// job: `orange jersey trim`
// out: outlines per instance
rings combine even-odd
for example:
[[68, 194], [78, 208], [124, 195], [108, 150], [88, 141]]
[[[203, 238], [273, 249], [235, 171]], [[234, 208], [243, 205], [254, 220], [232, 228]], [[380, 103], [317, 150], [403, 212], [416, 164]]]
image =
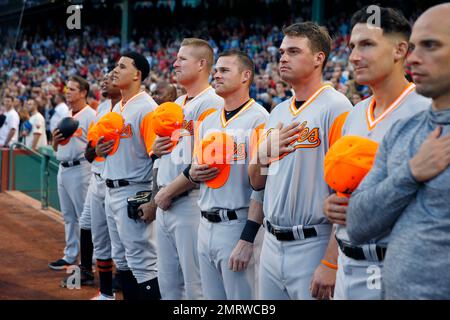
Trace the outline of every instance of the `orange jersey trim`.
[[153, 111], [146, 114], [143, 119], [140, 126], [140, 133], [144, 141], [146, 148], [147, 153], [151, 156], [153, 153], [152, 147], [155, 139], [156, 139], [156, 135], [151, 125], [152, 123]]
[[374, 111], [376, 103], [375, 97], [373, 97], [367, 109], [366, 115], [366, 119], [369, 130], [371, 130], [382, 120], [389, 114], [399, 106], [401, 102], [405, 99], [408, 94], [415, 90], [416, 86], [414, 83], [409, 83], [402, 92], [397, 98], [382, 114], [375, 118]]
[[210, 84], [207, 88], [202, 91], [189, 101], [187, 102], [188, 97], [187, 93], [181, 105], [182, 109], [183, 108], [188, 104], [196, 99], [200, 96], [202, 95], [211, 88], [212, 88]]
[[126, 106], [137, 97], [142, 94], [146, 92], [144, 91], [142, 91], [138, 93], [129, 99], [125, 104], [124, 106], [123, 104], [123, 100], [121, 99], [119, 103], [120, 103], [120, 111], [123, 112]]
[[291, 103], [289, 108], [291, 112], [294, 116], [297, 116], [299, 114], [311, 104], [324, 90], [328, 88], [332, 88], [332, 86], [327, 84], [328, 85], [324, 85], [320, 88], [314, 93], [312, 95], [297, 111], [297, 108], [295, 106], [296, 96], [293, 96], [292, 99]]
[[220, 116], [222, 125], [224, 129], [231, 121], [232, 121], [238, 117], [244, 112], [250, 108], [252, 104], [256, 101], [254, 99], [250, 99], [239, 112], [230, 119], [227, 121], [225, 117], [225, 109], [223, 108]]
[[345, 112], [341, 114], [334, 120], [334, 121], [330, 129], [328, 137], [329, 147], [331, 147], [342, 135], [342, 129], [347, 117], [349, 113], [350, 112]]

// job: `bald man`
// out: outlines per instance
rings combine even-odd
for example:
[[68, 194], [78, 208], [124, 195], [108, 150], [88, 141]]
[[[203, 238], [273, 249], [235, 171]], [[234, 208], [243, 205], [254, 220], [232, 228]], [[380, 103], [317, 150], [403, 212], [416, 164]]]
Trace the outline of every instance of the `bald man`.
[[177, 96], [177, 91], [174, 85], [164, 81], [159, 81], [156, 85], [155, 89], [152, 94], [152, 96], [157, 104], [159, 105], [165, 102], [172, 102], [176, 100]]
[[420, 16], [414, 25], [410, 39], [412, 50], [408, 60], [411, 65], [413, 79], [418, 93], [432, 99], [431, 107], [407, 119], [400, 120], [394, 124], [380, 145], [374, 165], [371, 171], [352, 195], [347, 212], [347, 230], [351, 241], [360, 244], [377, 237], [391, 230], [391, 236], [384, 263], [383, 275], [386, 299], [450, 299], [450, 207], [449, 203], [450, 195], [450, 75], [450, 3], [433, 6]]

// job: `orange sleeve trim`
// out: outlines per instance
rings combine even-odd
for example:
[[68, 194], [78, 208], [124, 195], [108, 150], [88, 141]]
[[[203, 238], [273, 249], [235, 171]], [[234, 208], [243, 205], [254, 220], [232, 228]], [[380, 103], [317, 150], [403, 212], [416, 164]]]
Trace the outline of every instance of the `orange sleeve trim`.
[[208, 116], [213, 113], [217, 111], [217, 109], [211, 108], [206, 110], [199, 116], [198, 121], [201, 122]]
[[147, 154], [152, 155], [153, 153], [152, 146], [156, 136], [152, 127], [152, 123], [153, 111], [145, 115], [142, 121], [141, 120], [140, 131], [141, 136], [144, 140], [144, 143], [146, 147]]
[[262, 123], [254, 129], [251, 135], [250, 140], [249, 150], [250, 152], [250, 160], [252, 160], [256, 154], [259, 146], [261, 142], [261, 138], [262, 138], [264, 133], [265, 123]]
[[325, 260], [321, 260], [321, 263], [329, 268], [336, 270], [338, 269], [338, 266], [335, 264], [333, 264]]
[[334, 120], [334, 121], [330, 129], [328, 137], [329, 147], [331, 147], [342, 135], [342, 129], [347, 117], [349, 113], [350, 112], [345, 112], [341, 114]]

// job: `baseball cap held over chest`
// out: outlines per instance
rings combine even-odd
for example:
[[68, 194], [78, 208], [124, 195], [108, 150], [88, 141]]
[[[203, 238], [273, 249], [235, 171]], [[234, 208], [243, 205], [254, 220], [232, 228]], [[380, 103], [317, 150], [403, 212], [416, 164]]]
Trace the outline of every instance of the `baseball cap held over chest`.
[[325, 157], [324, 164], [325, 180], [330, 187], [337, 192], [337, 196], [350, 197], [351, 193], [356, 189], [364, 177], [365, 177], [372, 167], [378, 147], [377, 143], [367, 138], [355, 136], [343, 136], [332, 145]]
[[95, 146], [100, 138], [100, 137], [104, 137], [104, 142], [113, 140], [114, 142], [113, 148], [109, 154], [109, 155], [113, 155], [117, 151], [119, 144], [121, 135], [124, 128], [124, 121], [123, 117], [119, 114], [115, 112], [109, 112], [100, 118], [94, 127], [89, 130], [93, 130], [90, 137], [97, 140], [95, 143], [92, 139], [92, 146]]
[[165, 102], [158, 106], [155, 110], [152, 119], [152, 127], [156, 135], [163, 137], [171, 137], [171, 140], [175, 143], [171, 149], [173, 149], [179, 139], [180, 135], [180, 130], [182, 126], [184, 117], [182, 107], [177, 104], [173, 102]]
[[64, 145], [65, 145], [69, 142], [71, 137], [77, 130], [79, 126], [79, 121], [76, 119], [72, 117], [66, 117], [61, 119], [57, 125], [57, 128], [64, 138], [64, 140], [59, 144]]
[[228, 179], [230, 172], [230, 166], [234, 153], [234, 139], [224, 132], [213, 132], [204, 137], [201, 142], [201, 149], [198, 155], [199, 164], [207, 164], [211, 167], [219, 168], [219, 174], [214, 178], [206, 182], [206, 185], [211, 188], [216, 189], [222, 187]]

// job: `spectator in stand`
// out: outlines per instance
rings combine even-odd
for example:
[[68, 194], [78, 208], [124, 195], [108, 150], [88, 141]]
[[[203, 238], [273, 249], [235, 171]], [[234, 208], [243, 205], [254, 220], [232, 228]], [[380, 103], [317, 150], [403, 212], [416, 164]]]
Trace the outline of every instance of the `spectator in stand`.
[[19, 116], [15, 109], [13, 107], [13, 97], [8, 95], [3, 97], [3, 102], [5, 120], [3, 124], [0, 129], [0, 148], [7, 148], [13, 143], [18, 141], [19, 125], [20, 121]]

